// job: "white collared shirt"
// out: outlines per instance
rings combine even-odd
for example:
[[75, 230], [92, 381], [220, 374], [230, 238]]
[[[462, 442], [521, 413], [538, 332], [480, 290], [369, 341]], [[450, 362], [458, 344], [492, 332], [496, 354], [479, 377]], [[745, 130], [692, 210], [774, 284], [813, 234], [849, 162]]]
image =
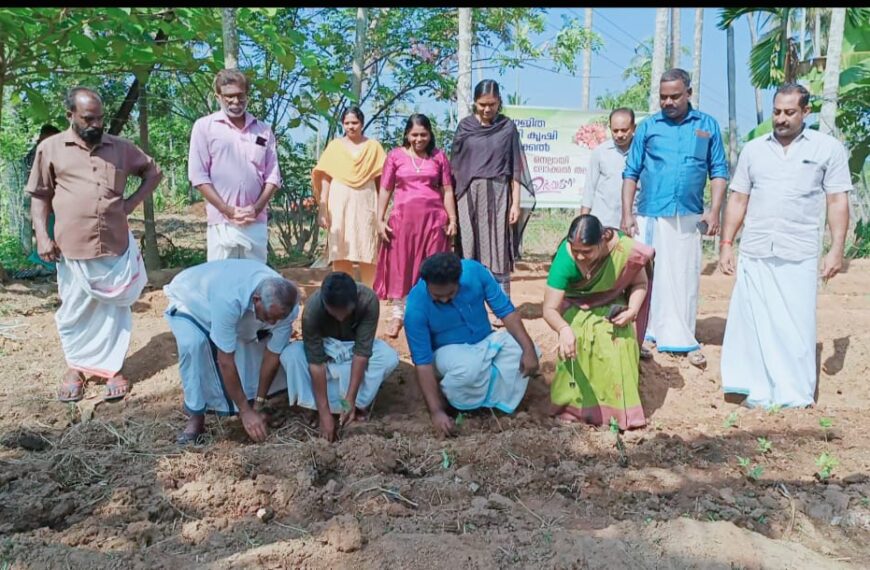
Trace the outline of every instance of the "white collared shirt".
[[252, 301], [252, 296], [258, 286], [264, 279], [282, 276], [261, 262], [248, 259], [228, 259], [205, 263], [188, 268], [179, 273], [163, 290], [169, 301], [169, 306], [188, 314], [209, 331], [210, 340], [224, 353], [234, 353], [239, 342], [256, 342], [260, 330], [271, 332], [266, 347], [274, 354], [280, 354], [289, 342], [293, 323], [299, 313], [298, 302], [288, 316], [274, 324], [263, 322], [257, 318]]
[[784, 153], [783, 147], [772, 133], [750, 141], [742, 149], [730, 186], [730, 190], [750, 195], [740, 243], [740, 253], [754, 258], [777, 257], [791, 261], [800, 261], [819, 256], [820, 250], [821, 220], [826, 208], [826, 194], [852, 191], [847, 151], [842, 143], [833, 137], [805, 127]]
[[598, 218], [604, 226], [620, 228], [622, 213], [622, 191], [623, 179], [622, 175], [625, 165], [628, 149], [623, 152], [615, 143], [611, 137], [603, 142], [594, 149], [591, 154], [589, 167], [581, 203], [581, 207], [587, 207], [591, 209], [590, 213]]

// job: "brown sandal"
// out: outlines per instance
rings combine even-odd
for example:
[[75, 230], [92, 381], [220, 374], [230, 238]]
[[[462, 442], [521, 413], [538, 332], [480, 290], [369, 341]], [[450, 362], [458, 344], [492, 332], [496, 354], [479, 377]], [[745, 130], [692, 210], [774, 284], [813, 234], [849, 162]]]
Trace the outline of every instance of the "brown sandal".
[[[64, 376], [58, 391], [58, 400], [62, 402], [78, 402], [83, 398], [84, 392], [85, 380], [83, 376], [80, 372], [70, 370]], [[75, 379], [71, 378], [70, 371], [76, 374]]]
[[[108, 380], [105, 386], [105, 393], [103, 397], [103, 401], [108, 402], [117, 401], [123, 399], [128, 395], [130, 388], [130, 383], [125, 377], [119, 374]], [[112, 393], [120, 390], [120, 393], [112, 394]]]

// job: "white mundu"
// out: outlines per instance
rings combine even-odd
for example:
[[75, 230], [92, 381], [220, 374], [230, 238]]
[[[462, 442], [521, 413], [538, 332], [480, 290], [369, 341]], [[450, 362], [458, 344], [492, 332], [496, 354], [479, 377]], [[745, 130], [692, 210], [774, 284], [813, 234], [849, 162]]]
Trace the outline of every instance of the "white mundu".
[[[327, 372], [327, 394], [330, 408], [333, 413], [343, 412], [342, 400], [349, 390], [353, 355], [354, 341], [344, 341], [326, 336], [323, 340], [324, 350], [329, 360], [325, 364]], [[317, 409], [308, 362], [304, 350], [303, 342], [295, 341], [285, 348], [281, 355], [281, 364], [286, 371], [288, 398], [290, 404], [313, 410]], [[384, 380], [398, 367], [399, 357], [396, 351], [381, 339], [374, 339], [372, 350], [356, 399], [356, 407], [367, 410], [374, 401]]]
[[[440, 388], [451, 406], [459, 410], [471, 410], [483, 407], [497, 409], [510, 415], [514, 412], [525, 394], [529, 377], [520, 372], [520, 364], [522, 357], [522, 347], [506, 330], [495, 331], [477, 344], [448, 344], [434, 351], [434, 363], [437, 374], [441, 377]], [[539, 357], [541, 352], [535, 347]]]
[[647, 340], [655, 341], [659, 352], [689, 353], [701, 349], [695, 335], [702, 256], [701, 236], [697, 226], [702, 214], [689, 214], [680, 216], [656, 217], [637, 216], [638, 234], [636, 238], [655, 249], [656, 253], [654, 285], [652, 291], [649, 322], [646, 333]]
[[71, 260], [61, 257], [57, 265], [58, 294], [63, 303], [54, 316], [68, 366], [85, 374], [111, 378], [121, 370], [129, 346], [132, 329], [132, 305], [138, 298], [147, 282], [146, 268], [133, 234], [128, 232], [128, 247], [125, 253], [119, 256], [108, 256], [84, 260]]
[[[184, 407], [190, 414], [199, 415], [209, 411], [223, 415], [236, 414], [238, 410], [226, 391], [217, 362], [217, 350], [227, 353], [233, 353], [243, 390], [250, 400], [256, 396], [262, 359], [265, 349], [277, 355], [287, 346], [292, 330], [292, 324], [299, 312], [298, 303], [287, 317], [273, 325], [257, 320], [251, 298], [258, 285], [266, 278], [282, 277], [277, 272], [257, 261], [230, 259], [198, 265], [182, 271], [163, 289], [169, 301], [165, 316], [177, 341], [180, 373], [184, 395]], [[279, 368], [268, 394], [285, 390], [286, 375]]]
[[813, 403], [816, 384], [816, 302], [821, 225], [820, 218], [825, 209], [825, 195], [851, 191], [852, 187], [846, 148], [835, 138], [806, 128], [789, 145], [787, 153], [773, 134], [749, 141], [741, 152], [731, 186], [731, 191], [749, 194], [748, 207], [740, 243], [740, 255], [723, 344], [721, 367], [723, 392], [744, 394], [748, 406], [802, 407]]
[[207, 261], [214, 261], [228, 259], [253, 259], [265, 264], [267, 260], [268, 250], [268, 227], [266, 223], [253, 223], [243, 226], [227, 223], [209, 224], [207, 231]]

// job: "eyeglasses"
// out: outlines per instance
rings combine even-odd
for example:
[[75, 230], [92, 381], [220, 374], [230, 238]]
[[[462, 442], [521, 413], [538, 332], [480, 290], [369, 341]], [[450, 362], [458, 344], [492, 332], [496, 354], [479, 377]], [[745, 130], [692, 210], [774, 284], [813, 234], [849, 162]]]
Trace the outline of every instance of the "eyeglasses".
[[247, 98], [247, 95], [243, 93], [239, 94], [229, 95], [219, 94], [219, 98], [220, 97], [226, 101], [246, 102]]

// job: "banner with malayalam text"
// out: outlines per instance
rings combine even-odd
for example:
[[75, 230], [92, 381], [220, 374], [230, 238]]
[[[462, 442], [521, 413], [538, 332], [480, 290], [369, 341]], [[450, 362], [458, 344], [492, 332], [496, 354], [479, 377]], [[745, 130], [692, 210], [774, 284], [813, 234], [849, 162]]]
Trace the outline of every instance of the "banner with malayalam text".
[[[566, 109], [507, 105], [502, 112], [515, 122], [528, 162], [536, 197], [536, 208], [570, 208], [579, 209], [590, 156], [593, 149], [610, 136], [607, 126], [609, 112], [588, 112]], [[524, 196], [522, 206], [530, 206]]]

